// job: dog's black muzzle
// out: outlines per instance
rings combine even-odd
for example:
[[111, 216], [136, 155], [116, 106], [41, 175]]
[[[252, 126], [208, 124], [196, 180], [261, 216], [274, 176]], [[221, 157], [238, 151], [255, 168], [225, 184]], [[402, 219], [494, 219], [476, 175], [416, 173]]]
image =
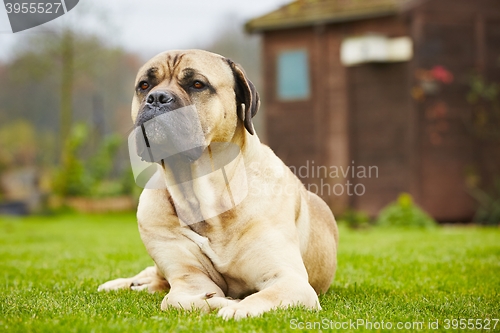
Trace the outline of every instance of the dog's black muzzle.
[[176, 95], [167, 91], [154, 91], [147, 96], [145, 103], [138, 116], [136, 122], [136, 130], [137, 153], [145, 161], [158, 163], [168, 161], [168, 159], [185, 158], [190, 162], [196, 161], [201, 155], [205, 148], [205, 139], [196, 109], [193, 105], [184, 105]]

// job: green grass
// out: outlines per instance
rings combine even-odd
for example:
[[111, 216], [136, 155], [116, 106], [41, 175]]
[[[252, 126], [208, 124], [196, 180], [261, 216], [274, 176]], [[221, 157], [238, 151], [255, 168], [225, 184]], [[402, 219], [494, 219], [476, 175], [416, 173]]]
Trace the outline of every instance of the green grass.
[[[444, 330], [445, 319], [475, 319], [500, 318], [500, 228], [450, 227], [427, 231], [379, 229], [356, 231], [341, 229], [341, 240], [338, 259], [339, 265], [335, 280], [328, 293], [319, 297], [324, 310], [317, 313], [299, 308], [275, 311], [258, 318], [225, 322], [214, 314], [178, 311], [162, 312], [159, 307], [164, 294], [126, 291], [102, 293], [96, 291], [99, 284], [109, 279], [134, 274], [152, 263], [141, 242], [133, 215], [69, 215], [52, 217], [0, 218], [0, 332], [164, 332], [173, 331], [196, 332], [205, 331], [228, 332], [248, 331], [267, 332], [298, 331], [292, 329], [308, 323], [330, 325], [329, 321], [346, 322], [362, 319], [374, 322], [425, 322], [424, 330], [429, 322], [438, 320], [440, 330]], [[363, 331], [360, 326], [347, 331]], [[500, 331], [499, 322], [494, 331]]]

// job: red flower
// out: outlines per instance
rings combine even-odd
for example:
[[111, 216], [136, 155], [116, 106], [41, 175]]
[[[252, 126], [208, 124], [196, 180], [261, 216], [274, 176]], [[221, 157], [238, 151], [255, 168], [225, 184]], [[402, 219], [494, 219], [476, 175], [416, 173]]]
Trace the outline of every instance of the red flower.
[[434, 66], [431, 70], [431, 74], [435, 80], [439, 81], [443, 83], [448, 84], [452, 82], [454, 78], [452, 73], [447, 70], [442, 66], [437, 65], [439, 66]]

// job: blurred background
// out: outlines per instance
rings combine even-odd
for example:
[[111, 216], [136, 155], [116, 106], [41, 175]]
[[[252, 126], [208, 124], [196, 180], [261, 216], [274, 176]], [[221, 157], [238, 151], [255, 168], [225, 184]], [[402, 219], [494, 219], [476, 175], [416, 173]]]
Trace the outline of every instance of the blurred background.
[[305, 167], [308, 173], [298, 174], [309, 189], [321, 195], [335, 212], [354, 225], [367, 223], [393, 202], [401, 210], [420, 205], [430, 218], [445, 222], [476, 222], [498, 225], [500, 217], [500, 2], [493, 0], [258, 0], [250, 2], [193, 0], [189, 2], [112, 0], [106, 1], [82, 0], [75, 8], [60, 18], [35, 28], [12, 34], [5, 9], [0, 7], [0, 214], [48, 213], [68, 209], [89, 212], [133, 210], [140, 190], [135, 184], [129, 165], [126, 139], [132, 128], [130, 106], [136, 72], [145, 61], [161, 51], [172, 49], [201, 48], [221, 54], [241, 64], [260, 92], [264, 103], [255, 120], [258, 135], [292, 168]]
[[0, 213], [21, 214], [51, 212], [66, 208], [89, 211], [133, 210], [141, 189], [135, 185], [128, 158], [127, 136], [132, 129], [130, 110], [136, 73], [141, 65], [159, 52], [172, 49], [201, 48], [222, 54], [242, 64], [256, 85], [261, 86], [260, 36], [244, 34], [243, 27], [246, 20], [277, 8], [287, 1], [254, 1], [251, 5], [232, 1], [199, 1], [181, 2], [152, 0], [144, 1], [110, 1], [84, 0], [65, 15], [43, 25], [13, 34], [4, 7], [0, 8]]

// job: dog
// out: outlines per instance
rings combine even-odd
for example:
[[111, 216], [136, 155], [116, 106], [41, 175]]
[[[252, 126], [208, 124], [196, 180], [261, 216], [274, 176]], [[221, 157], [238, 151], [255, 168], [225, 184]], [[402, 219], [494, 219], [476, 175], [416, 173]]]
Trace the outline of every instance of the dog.
[[[171, 307], [209, 312], [218, 309], [218, 315], [226, 319], [258, 316], [273, 309], [297, 306], [320, 310], [318, 295], [327, 291], [333, 280], [337, 264], [338, 228], [332, 212], [323, 200], [313, 193], [307, 191], [301, 182], [270, 148], [261, 143], [251, 122], [260, 105], [259, 95], [241, 67], [223, 56], [201, 50], [177, 50], [161, 53], [147, 62], [138, 72], [132, 106], [132, 118], [138, 133], [148, 134], [146, 147], [136, 142], [135, 151], [145, 160], [158, 166], [165, 187], [146, 187], [140, 197], [137, 216], [141, 238], [155, 265], [147, 268], [134, 277], [111, 280], [99, 286], [98, 291], [122, 289], [157, 291], [169, 291], [161, 303], [162, 311]], [[164, 159], [152, 158], [151, 148], [155, 143], [158, 148], [168, 141], [171, 146], [163, 152]], [[169, 116], [160, 126], [154, 119]], [[185, 108], [189, 111], [174, 113]]]

